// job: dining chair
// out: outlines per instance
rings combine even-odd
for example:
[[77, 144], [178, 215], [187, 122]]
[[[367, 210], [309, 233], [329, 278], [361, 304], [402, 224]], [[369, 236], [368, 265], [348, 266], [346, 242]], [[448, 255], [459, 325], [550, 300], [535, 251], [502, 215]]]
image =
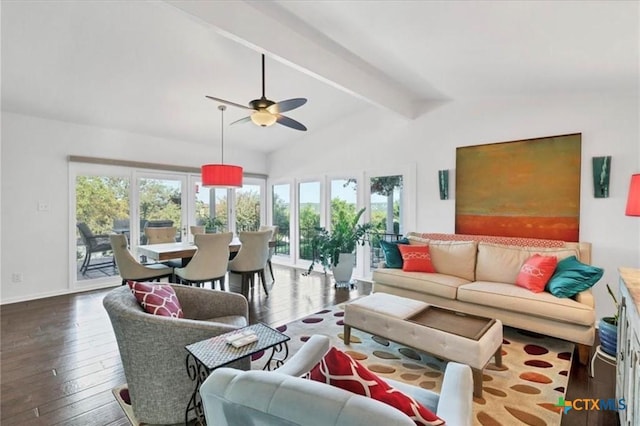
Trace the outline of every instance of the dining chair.
[[160, 281], [161, 278], [167, 277], [170, 281], [173, 274], [173, 268], [160, 263], [147, 265], [144, 265], [138, 262], [129, 251], [127, 237], [123, 234], [114, 234], [109, 236], [110, 242], [110, 247], [113, 250], [115, 262], [121, 276], [123, 285], [129, 280], [155, 280]]
[[192, 226], [194, 225], [190, 226], [190, 231], [192, 235], [205, 234], [206, 232], [206, 227], [204, 226]]
[[242, 294], [248, 297], [249, 288], [254, 286], [256, 273], [260, 278], [266, 295], [268, 298], [268, 291], [264, 271], [267, 264], [269, 253], [269, 241], [272, 234], [271, 230], [265, 231], [239, 232], [239, 239], [241, 243], [240, 249], [234, 259], [230, 260], [228, 269], [230, 273], [241, 274], [241, 288]]
[[155, 244], [176, 242], [176, 238], [177, 228], [172, 226], [166, 227], [148, 227], [148, 226], [144, 228], [145, 235], [147, 238], [147, 244]]
[[[177, 228], [172, 226], [166, 227], [148, 227], [144, 228], [144, 232], [147, 240], [147, 244], [151, 245], [153, 244], [172, 243], [176, 242], [176, 238]], [[172, 259], [167, 261], [161, 262], [166, 265], [174, 268], [183, 267], [182, 259]]]
[[230, 233], [198, 234], [195, 235], [195, 246], [197, 246], [197, 251], [187, 266], [182, 268], [175, 268], [174, 273], [176, 278], [183, 282], [200, 286], [207, 282], [211, 281], [214, 290], [216, 281], [220, 283], [220, 290], [225, 291], [225, 277], [229, 261], [229, 245], [234, 235]]
[[270, 230], [272, 231], [272, 236], [270, 240], [273, 244], [273, 247], [269, 246], [269, 254], [267, 262], [270, 272], [272, 280], [275, 284], [275, 279], [272, 266], [272, 258], [275, 253], [276, 246], [277, 240], [276, 240], [279, 229], [279, 226], [273, 226], [263, 225], [259, 227], [259, 231], [263, 231]]
[[78, 222], [77, 227], [79, 231], [81, 239], [85, 247], [85, 256], [80, 271], [83, 275], [89, 270], [105, 268], [106, 267], [113, 267], [115, 264], [113, 259], [97, 263], [91, 264], [91, 256], [95, 253], [101, 253], [112, 250], [109, 240], [109, 235], [105, 234], [98, 235], [94, 235], [86, 223], [82, 222]]

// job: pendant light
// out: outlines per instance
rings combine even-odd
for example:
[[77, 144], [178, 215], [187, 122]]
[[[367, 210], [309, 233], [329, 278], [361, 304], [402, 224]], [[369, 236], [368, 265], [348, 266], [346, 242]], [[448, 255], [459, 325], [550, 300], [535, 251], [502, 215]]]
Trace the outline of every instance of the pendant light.
[[218, 108], [221, 112], [221, 160], [220, 164], [206, 164], [201, 167], [201, 174], [202, 186], [207, 187], [212, 187], [231, 188], [242, 187], [243, 173], [242, 167], [234, 165], [224, 164], [224, 112], [227, 106], [219, 105]]

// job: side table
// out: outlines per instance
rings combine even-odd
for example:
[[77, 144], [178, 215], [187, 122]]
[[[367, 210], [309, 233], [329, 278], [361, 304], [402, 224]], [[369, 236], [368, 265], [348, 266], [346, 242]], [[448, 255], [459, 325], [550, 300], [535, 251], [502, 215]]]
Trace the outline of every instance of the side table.
[[[213, 370], [224, 366], [264, 350], [273, 349], [263, 369], [270, 370], [280, 367], [288, 355], [287, 341], [291, 339], [284, 334], [262, 323], [258, 323], [185, 346], [188, 353], [186, 359], [186, 366], [188, 375], [195, 383], [194, 390], [185, 412], [185, 425], [188, 425], [189, 415], [194, 410], [196, 417], [196, 425], [206, 425], [202, 403], [199, 392], [200, 386]], [[242, 347], [237, 348], [225, 342], [226, 337], [251, 329], [258, 337], [257, 341]]]

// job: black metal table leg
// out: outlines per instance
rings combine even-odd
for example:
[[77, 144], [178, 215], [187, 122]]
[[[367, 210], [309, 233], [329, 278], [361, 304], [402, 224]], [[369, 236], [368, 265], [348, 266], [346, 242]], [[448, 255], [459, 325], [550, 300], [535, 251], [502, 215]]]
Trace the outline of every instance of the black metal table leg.
[[[288, 356], [288, 347], [287, 342], [283, 342], [272, 347], [272, 352], [267, 362], [263, 368], [263, 370], [272, 371], [272, 361], [274, 365], [274, 370], [282, 366], [284, 362]], [[282, 353], [283, 356], [276, 357], [275, 355]]]
[[200, 396], [199, 389], [201, 385], [211, 372], [197, 358], [190, 353], [187, 354], [186, 363], [187, 372], [191, 380], [195, 382], [194, 390], [186, 409], [185, 414], [185, 426], [188, 425], [190, 412], [194, 411], [196, 417], [195, 422], [196, 425], [206, 425], [202, 401]]

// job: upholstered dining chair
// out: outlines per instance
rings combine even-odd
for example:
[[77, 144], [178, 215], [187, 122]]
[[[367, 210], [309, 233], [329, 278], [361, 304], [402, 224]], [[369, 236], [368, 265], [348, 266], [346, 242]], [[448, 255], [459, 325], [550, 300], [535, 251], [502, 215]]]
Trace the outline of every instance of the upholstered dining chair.
[[272, 235], [270, 240], [274, 245], [273, 247], [269, 247], [269, 254], [267, 262], [272, 280], [275, 284], [275, 277], [273, 271], [272, 262], [272, 258], [275, 253], [275, 248], [276, 250], [275, 244], [277, 241], [277, 236], [279, 228], [278, 226], [273, 226], [263, 225], [259, 227], [259, 231], [263, 231], [270, 230], [272, 231]]
[[204, 226], [196, 226], [192, 225], [191, 227], [190, 225], [190, 231], [192, 235], [205, 234], [206, 232], [206, 227]]
[[[330, 338], [322, 335], [312, 335], [306, 343], [281, 367], [274, 371], [241, 371], [231, 368], [220, 368], [213, 371], [199, 388], [207, 423], [219, 426], [250, 425], [284, 425], [303, 424], [309, 426], [374, 426], [403, 425], [410, 426], [416, 424], [409, 416], [385, 403], [326, 384], [301, 377], [311, 370], [330, 349]], [[452, 426], [471, 426], [473, 422], [473, 385], [471, 369], [466, 365], [449, 362], [444, 373], [440, 394], [426, 389], [390, 379], [382, 378], [392, 387], [412, 397]]]
[[96, 235], [95, 236], [87, 224], [83, 222], [78, 222], [77, 227], [79, 231], [81, 239], [85, 247], [85, 255], [84, 260], [79, 271], [84, 275], [91, 269], [99, 269], [107, 267], [113, 267], [114, 263], [113, 259], [97, 263], [91, 264], [91, 258], [92, 254], [105, 252], [111, 250], [111, 246], [109, 240], [109, 235], [106, 234]]
[[234, 235], [230, 233], [200, 234], [196, 234], [194, 243], [197, 248], [196, 253], [186, 267], [182, 268], [175, 268], [174, 273], [176, 278], [183, 282], [200, 285], [211, 280], [212, 288], [215, 288], [215, 281], [219, 282], [221, 290], [225, 291], [225, 278], [229, 261], [229, 245]]
[[[161, 227], [148, 227], [148, 226], [144, 228], [144, 232], [147, 240], [147, 244], [151, 245], [153, 244], [172, 243], [176, 242], [176, 238], [177, 228], [173, 226]], [[178, 259], [172, 259], [167, 261], [163, 261], [162, 263], [173, 268], [177, 268], [182, 266], [182, 260]]]
[[[237, 294], [181, 285], [172, 285], [184, 314], [184, 318], [163, 317], [145, 312], [138, 303], [128, 286], [122, 286], [107, 293], [102, 302], [109, 316], [116, 338], [134, 414], [140, 424], [184, 424], [186, 409], [195, 386], [185, 368], [187, 352], [184, 346], [240, 328], [248, 324], [248, 306], [245, 298]], [[235, 368], [246, 370], [250, 368], [250, 358], [233, 363]]]
[[264, 271], [266, 267], [269, 254], [269, 241], [272, 234], [272, 230], [267, 231], [239, 232], [238, 236], [241, 243], [240, 249], [235, 257], [229, 261], [228, 269], [230, 273], [240, 274], [242, 294], [248, 297], [249, 289], [254, 286], [256, 273], [260, 278], [266, 295], [268, 298], [268, 291]]
[[159, 280], [166, 277], [171, 279], [173, 272], [173, 268], [160, 263], [156, 264], [144, 265], [138, 262], [129, 251], [128, 246], [127, 237], [123, 234], [114, 234], [109, 236], [110, 242], [110, 246], [113, 250], [115, 261], [122, 279], [123, 286], [127, 280], [134, 280], [138, 281], [143, 280]]
[[147, 238], [147, 244], [156, 244], [176, 242], [176, 238], [177, 228], [172, 226], [167, 227], [145, 227], [144, 230], [145, 235]]

